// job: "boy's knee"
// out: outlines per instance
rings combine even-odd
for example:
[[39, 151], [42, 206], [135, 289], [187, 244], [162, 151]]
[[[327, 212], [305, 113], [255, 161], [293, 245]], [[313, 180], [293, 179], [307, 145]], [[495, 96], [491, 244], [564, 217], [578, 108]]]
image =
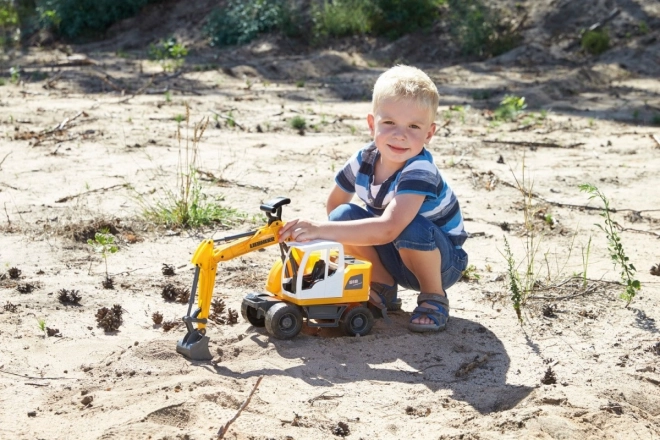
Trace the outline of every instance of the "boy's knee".
[[[406, 243], [413, 243], [428, 244], [430, 248], [425, 247], [417, 250], [429, 250], [436, 247], [435, 243], [433, 226], [427, 220], [420, 216], [418, 216], [409, 223], [395, 240], [395, 242]], [[409, 247], [404, 245], [403, 247]]]
[[360, 219], [365, 217], [365, 215], [358, 211], [363, 211], [362, 209], [355, 205], [348, 203], [337, 206], [329, 215], [328, 218], [331, 221], [346, 221], [351, 220]]

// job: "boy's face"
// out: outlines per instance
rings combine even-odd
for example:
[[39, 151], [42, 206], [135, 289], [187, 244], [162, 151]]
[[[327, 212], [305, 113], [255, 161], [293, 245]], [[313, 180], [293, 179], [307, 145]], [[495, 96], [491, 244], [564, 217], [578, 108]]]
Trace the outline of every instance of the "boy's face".
[[380, 153], [383, 164], [389, 167], [398, 168], [409, 159], [419, 154], [435, 133], [436, 126], [431, 117], [429, 110], [420, 105], [416, 101], [407, 98], [395, 100], [390, 98], [383, 100], [373, 114], [368, 115], [368, 122], [371, 134]]

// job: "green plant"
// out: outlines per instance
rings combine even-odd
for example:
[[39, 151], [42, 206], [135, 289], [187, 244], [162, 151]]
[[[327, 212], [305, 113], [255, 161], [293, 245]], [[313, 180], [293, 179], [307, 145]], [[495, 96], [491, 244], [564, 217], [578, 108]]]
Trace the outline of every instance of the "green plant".
[[138, 198], [142, 208], [142, 216], [148, 220], [169, 227], [197, 227], [214, 223], [229, 224], [234, 224], [239, 220], [243, 220], [246, 216], [233, 209], [222, 207], [217, 202], [221, 199], [209, 199], [202, 191], [197, 163], [200, 141], [208, 125], [209, 119], [205, 118], [193, 125], [191, 134], [190, 111], [186, 105], [185, 126], [185, 139], [181, 136], [182, 124], [177, 125], [176, 137], [179, 145], [179, 158], [177, 167], [176, 186], [175, 190], [167, 190], [154, 203], [142, 198]]
[[314, 41], [323, 41], [329, 37], [341, 37], [353, 35], [361, 35], [369, 33], [371, 26], [373, 6], [371, 1], [367, 0], [339, 0], [331, 1], [325, 0], [321, 3], [312, 3], [311, 13], [313, 22], [312, 33], [312, 37]]
[[185, 116], [181, 114], [179, 114], [174, 117], [174, 120], [179, 124], [185, 120]]
[[477, 269], [475, 265], [469, 265], [462, 273], [462, 279], [468, 280], [469, 281], [474, 280], [478, 280], [480, 279], [480, 275], [476, 272]]
[[505, 253], [504, 255], [507, 262], [507, 274], [509, 278], [509, 288], [515, 312], [520, 324], [523, 324], [522, 309], [524, 299], [518, 272], [516, 268], [516, 263], [507, 240], [504, 236], [505, 248]]
[[651, 124], [656, 126], [660, 126], [660, 113], [656, 113], [652, 116], [651, 120]]
[[512, 95], [506, 95], [502, 100], [498, 108], [493, 113], [495, 121], [510, 121], [515, 120], [526, 107], [525, 98]]
[[143, 7], [149, 3], [157, 2], [162, 0], [35, 0], [37, 15], [40, 28], [50, 28], [62, 35], [69, 38], [88, 37], [100, 36], [109, 26], [118, 21], [135, 15]]
[[295, 129], [298, 130], [303, 130], [306, 128], [307, 124], [305, 118], [299, 115], [294, 116], [289, 122], [290, 126]]
[[591, 244], [592, 237], [590, 236], [587, 244], [586, 251], [586, 253], [584, 247], [582, 250], [582, 261], [583, 269], [581, 274], [582, 276], [583, 284], [583, 288], [585, 288], [586, 290], [587, 284], [587, 275], [589, 259], [590, 254]]
[[384, 36], [390, 39], [396, 39], [408, 33], [419, 31], [427, 31], [438, 17], [441, 5], [446, 3], [446, 0], [373, 0], [373, 15], [371, 19], [371, 28], [375, 34]]
[[118, 248], [114, 242], [114, 236], [110, 234], [108, 228], [100, 230], [102, 232], [96, 232], [94, 238], [95, 239], [88, 239], [87, 243], [92, 247], [94, 251], [101, 254], [104, 260], [105, 264], [105, 268], [106, 280], [109, 280], [107, 260], [108, 254], [112, 254], [117, 252]]
[[450, 29], [461, 48], [463, 53], [467, 55], [484, 56], [495, 56], [510, 50], [518, 44], [520, 37], [510, 26], [505, 24], [498, 13], [487, 6], [483, 0], [448, 0], [450, 13], [449, 18]]
[[39, 318], [37, 319], [39, 330], [45, 333], [46, 329], [46, 323], [45, 319], [41, 318]]
[[19, 20], [19, 16], [17, 11], [13, 4], [13, 2], [9, 0], [0, 0], [0, 47], [6, 46], [8, 42], [10, 42], [15, 39], [16, 31], [18, 28]]
[[599, 29], [588, 31], [583, 34], [581, 40], [581, 45], [584, 50], [589, 53], [593, 55], [599, 55], [606, 51], [609, 47], [609, 42], [610, 42], [608, 33], [606, 29], [602, 28]]
[[296, 12], [288, 0], [228, 0], [224, 7], [218, 8], [212, 11], [204, 27], [204, 32], [211, 37], [211, 46], [218, 46], [242, 44], [248, 43], [262, 33], [277, 29], [287, 32], [294, 32]]
[[638, 24], [638, 29], [641, 34], [645, 35], [649, 33], [649, 28], [648, 24], [644, 21], [640, 21]]
[[170, 91], [168, 89], [166, 92], [165, 90], [164, 97], [165, 101], [169, 103], [172, 99], [171, 96], [172, 96]]
[[148, 55], [150, 59], [160, 61], [168, 59], [178, 59], [185, 58], [188, 54], [188, 50], [181, 44], [177, 42], [176, 38], [172, 37], [164, 40], [160, 40], [156, 45], [152, 44], [149, 46]]
[[18, 84], [20, 80], [20, 68], [18, 66], [14, 66], [9, 69], [10, 74], [10, 83], [14, 84]]
[[626, 255], [620, 238], [617, 231], [617, 225], [610, 215], [611, 211], [609, 201], [603, 193], [595, 186], [588, 183], [579, 185], [580, 190], [589, 194], [589, 200], [599, 198], [603, 203], [604, 207], [601, 211], [600, 216], [604, 218], [604, 225], [596, 224], [606, 235], [608, 242], [608, 249], [615, 268], [619, 266], [621, 271], [620, 276], [625, 288], [620, 297], [626, 301], [626, 307], [629, 306], [636, 294], [641, 288], [641, 282], [635, 278], [636, 269]]

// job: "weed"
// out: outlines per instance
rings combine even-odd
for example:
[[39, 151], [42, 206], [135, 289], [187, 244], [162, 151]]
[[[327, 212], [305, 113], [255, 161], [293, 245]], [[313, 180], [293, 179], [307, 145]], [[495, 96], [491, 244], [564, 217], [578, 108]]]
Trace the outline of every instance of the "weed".
[[300, 131], [305, 129], [307, 125], [305, 118], [299, 115], [294, 116], [289, 122], [290, 126], [295, 129]]
[[609, 201], [603, 193], [594, 185], [588, 183], [579, 185], [580, 190], [589, 194], [589, 201], [597, 197], [603, 202], [604, 208], [603, 207], [600, 214], [604, 219], [604, 225], [596, 224], [606, 235], [608, 242], [608, 249], [613, 263], [615, 267], [620, 266], [620, 277], [626, 288], [620, 297], [626, 301], [626, 308], [630, 305], [637, 291], [641, 289], [641, 285], [640, 281], [635, 279], [636, 270], [634, 266], [626, 255], [620, 238], [617, 231], [617, 225], [610, 215], [611, 211]]
[[649, 33], [649, 28], [648, 24], [644, 21], [640, 21], [638, 24], [638, 29], [640, 33], [640, 34], [645, 35]]
[[236, 121], [233, 115], [233, 111], [229, 111], [226, 121], [227, 121], [227, 126], [234, 128], [236, 125]]
[[20, 79], [20, 68], [18, 66], [14, 66], [9, 69], [10, 74], [10, 83], [15, 85], [19, 83]]
[[377, 0], [363, 3], [374, 3], [373, 7], [373, 15], [371, 19], [371, 28], [375, 34], [384, 36], [392, 40], [400, 37], [405, 34], [418, 31], [426, 31], [431, 27], [438, 16], [441, 4], [446, 3], [446, 0]]
[[171, 93], [168, 89], [164, 94], [164, 98], [167, 103], [171, 102]]
[[176, 190], [166, 190], [164, 196], [153, 204], [142, 198], [138, 200], [142, 207], [142, 216], [148, 220], [170, 227], [197, 227], [214, 223], [231, 224], [246, 217], [235, 210], [218, 206], [215, 200], [209, 200], [202, 192], [197, 162], [200, 142], [209, 122], [208, 118], [203, 119], [191, 128], [189, 107], [186, 106], [185, 123], [185, 139], [182, 138], [182, 124], [178, 124], [176, 137], [179, 144], [179, 158], [177, 167]]
[[305, 81], [303, 80], [297, 80], [295, 84], [297, 88], [304, 88], [305, 86]]
[[590, 54], [595, 55], [599, 55], [606, 51], [609, 47], [609, 37], [608, 33], [606, 29], [598, 29], [596, 30], [588, 31], [583, 34], [581, 40], [581, 45], [584, 50]]
[[92, 247], [94, 251], [101, 254], [105, 263], [105, 280], [104, 286], [106, 286], [111, 279], [108, 274], [108, 269], [107, 260], [108, 254], [112, 254], [118, 252], [118, 247], [114, 243], [114, 236], [110, 234], [108, 229], [103, 229], [102, 231], [95, 234], [94, 239], [88, 239], [87, 243]]
[[4, 78], [0, 78], [0, 86], [4, 86], [6, 84], [6, 80]]
[[583, 288], [585, 288], [586, 290], [587, 284], [587, 272], [589, 260], [591, 243], [592, 237], [590, 236], [587, 244], [586, 251], [583, 248], [582, 253], [583, 270], [581, 274], [583, 282]]
[[516, 268], [516, 264], [507, 239], [504, 236], [505, 248], [505, 253], [504, 255], [507, 262], [507, 273], [510, 281], [509, 286], [513, 306], [520, 324], [524, 323], [523, 322], [521, 310], [523, 305], [524, 300], [518, 272]]
[[181, 114], [179, 114], [175, 116], [174, 119], [177, 123], [177, 124], [181, 124], [185, 119], [185, 116]]
[[651, 124], [656, 126], [660, 126], [660, 113], [656, 113], [652, 116], [651, 120]]
[[38, 326], [40, 330], [41, 331], [45, 333], [46, 329], [46, 323], [45, 319], [40, 318], [38, 319], [37, 320]]
[[498, 121], [514, 121], [526, 107], [525, 98], [512, 95], [506, 95], [502, 100], [498, 108], [494, 112], [494, 119]]
[[477, 270], [475, 265], [469, 265], [462, 273], [462, 279], [465, 280], [470, 281], [477, 280], [477, 282], [480, 278], [480, 275], [475, 271]]

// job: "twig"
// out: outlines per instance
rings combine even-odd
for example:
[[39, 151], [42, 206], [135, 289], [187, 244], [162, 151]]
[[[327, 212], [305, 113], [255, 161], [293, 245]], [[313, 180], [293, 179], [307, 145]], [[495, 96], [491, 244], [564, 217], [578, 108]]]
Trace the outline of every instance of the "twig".
[[234, 417], [227, 422], [224, 426], [220, 428], [217, 434], [217, 439], [219, 440], [223, 438], [227, 431], [230, 425], [237, 419], [240, 414], [249, 403], [253, 395], [260, 383], [264, 376], [260, 376], [256, 382], [252, 390], [249, 395], [245, 401], [238, 410]]
[[533, 142], [529, 141], [514, 141], [492, 140], [481, 140], [485, 143], [497, 144], [495, 143], [513, 145], [517, 146], [534, 147], [538, 148], [539, 147], [552, 148], [569, 149], [574, 148], [578, 146], [584, 145], [584, 143], [575, 143], [567, 146], [563, 146], [556, 143]]
[[9, 154], [8, 152], [0, 162], [0, 170], [2, 169], [2, 165], [6, 159], [11, 153], [10, 151]]
[[6, 371], [2, 369], [0, 369], [0, 373], [3, 373], [19, 377], [26, 379], [35, 380], [72, 380], [75, 378], [59, 377], [42, 377], [24, 376], [19, 374]]
[[656, 135], [652, 134], [650, 134], [650, 137], [654, 140], [658, 147], [660, 147], [660, 140]]
[[39, 135], [43, 136], [51, 134], [55, 132], [63, 130], [66, 126], [68, 124], [82, 115], [88, 116], [87, 115], [84, 111], [79, 111], [76, 115], [71, 118], [65, 118], [64, 120], [54, 127], [52, 129], [41, 132]]
[[25, 385], [29, 385], [33, 386], [42, 387], [49, 386], [49, 384], [43, 384], [27, 382], [26, 381]]
[[329, 400], [335, 398], [340, 398], [344, 396], [343, 394], [341, 395], [326, 395], [327, 391], [315, 397], [308, 400], [308, 401], [312, 406], [315, 401], [320, 400]]
[[12, 228], [11, 227], [11, 221], [6, 208], [6, 201], [4, 205], [4, 209], [7, 219], [8, 227]]
[[213, 110], [210, 111], [219, 117], [229, 121], [233, 121], [233, 124], [238, 127], [242, 130], [245, 131], [245, 128], [234, 119], [234, 118], [223, 115]]
[[92, 193], [112, 189], [119, 187], [125, 187], [129, 185], [127, 184], [118, 184], [109, 187], [101, 188], [96, 189], [83, 192], [75, 195], [69, 196], [64, 197], [55, 201], [55, 203], [62, 203], [81, 196]]

